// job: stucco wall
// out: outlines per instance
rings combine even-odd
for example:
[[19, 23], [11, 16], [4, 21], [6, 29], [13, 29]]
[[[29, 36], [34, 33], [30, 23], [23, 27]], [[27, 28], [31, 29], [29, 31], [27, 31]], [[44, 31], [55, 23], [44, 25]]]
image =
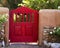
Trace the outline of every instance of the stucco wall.
[[42, 9], [44, 10], [40, 10], [39, 13], [39, 45], [41, 45], [43, 41], [43, 30], [44, 26], [56, 26], [60, 25], [60, 10], [56, 10], [46, 9]]
[[7, 21], [4, 23], [5, 27], [4, 25], [5, 29], [4, 27], [5, 36], [8, 37], [6, 39], [8, 43], [9, 37], [9, 9], [5, 7], [0, 7], [0, 14], [6, 14], [7, 18]]
[[55, 12], [57, 13], [55, 14], [56, 16], [56, 25], [59, 26], [60, 26], [60, 10]]
[[9, 9], [5, 7], [0, 7], [0, 14], [4, 14], [9, 13]]
[[5, 34], [7, 43], [9, 43], [9, 21], [5, 22]]

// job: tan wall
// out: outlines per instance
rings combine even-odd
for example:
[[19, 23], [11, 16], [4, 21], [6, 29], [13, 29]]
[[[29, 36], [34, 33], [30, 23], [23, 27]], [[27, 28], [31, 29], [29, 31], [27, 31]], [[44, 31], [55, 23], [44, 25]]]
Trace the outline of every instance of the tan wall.
[[7, 43], [9, 43], [9, 22], [8, 20], [5, 24], [5, 34]]
[[60, 26], [60, 10], [55, 12], [57, 13], [55, 14], [56, 16], [56, 25], [59, 26]]
[[0, 14], [4, 14], [8, 13], [9, 15], [9, 9], [5, 7], [0, 7]]
[[5, 35], [7, 38], [6, 39], [8, 43], [9, 37], [9, 9], [5, 7], [0, 7], [0, 14], [6, 14], [7, 18], [7, 21], [5, 23], [5, 28], [4, 29]]
[[53, 10], [49, 9], [51, 10], [46, 9], [44, 10], [40, 10], [39, 13], [39, 45], [41, 45], [43, 41], [42, 42], [43, 38], [43, 27], [46, 26], [53, 26], [60, 25], [60, 10]]

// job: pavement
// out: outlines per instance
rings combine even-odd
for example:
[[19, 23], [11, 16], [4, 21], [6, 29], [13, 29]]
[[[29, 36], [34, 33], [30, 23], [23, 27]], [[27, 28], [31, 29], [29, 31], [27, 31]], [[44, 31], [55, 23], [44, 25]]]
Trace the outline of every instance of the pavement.
[[13, 44], [7, 47], [0, 47], [1, 48], [42, 48], [44, 47], [40, 47], [37, 45], [25, 44]]

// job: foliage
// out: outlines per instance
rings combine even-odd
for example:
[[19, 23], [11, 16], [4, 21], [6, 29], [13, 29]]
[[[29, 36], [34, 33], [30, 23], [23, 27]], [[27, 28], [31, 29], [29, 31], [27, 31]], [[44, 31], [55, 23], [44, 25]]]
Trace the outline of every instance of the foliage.
[[0, 0], [0, 4], [5, 7], [8, 7], [10, 9], [14, 9], [18, 7], [17, 5], [23, 1], [21, 0]]
[[58, 6], [60, 6], [60, 0], [23, 0], [22, 5], [24, 5], [37, 10], [44, 9], [58, 9]]
[[4, 23], [5, 21], [6, 23], [7, 18], [6, 14], [0, 14], [0, 25]]
[[19, 3], [23, 2], [21, 1], [23, 0], [7, 0], [9, 6], [7, 6], [11, 9], [17, 8]]
[[7, 20], [7, 14], [0, 14], [0, 31]]
[[55, 36], [60, 36], [60, 27], [56, 27], [54, 30], [53, 34], [57, 35]]
[[[16, 7], [23, 5], [21, 6], [26, 6], [37, 10], [44, 9], [58, 9], [58, 6], [60, 6], [60, 0], [3, 0], [5, 1], [1, 0], [0, 0], [0, 4], [2, 4], [2, 6], [9, 7], [7, 8], [11, 9], [18, 8]], [[19, 5], [18, 6], [18, 4], [19, 4]]]

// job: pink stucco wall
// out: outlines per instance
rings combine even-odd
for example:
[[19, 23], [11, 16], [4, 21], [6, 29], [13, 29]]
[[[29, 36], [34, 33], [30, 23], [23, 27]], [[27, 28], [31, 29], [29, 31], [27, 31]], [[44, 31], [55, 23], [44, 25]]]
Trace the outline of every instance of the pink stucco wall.
[[4, 23], [5, 27], [4, 25], [5, 29], [4, 27], [5, 36], [8, 44], [9, 36], [9, 9], [5, 7], [0, 7], [0, 14], [6, 14], [7, 18], [7, 21]]
[[42, 9], [44, 10], [40, 10], [39, 13], [39, 45], [41, 45], [43, 41], [43, 27], [46, 26], [59, 26], [60, 24], [60, 10], [56, 10], [48, 9]]

